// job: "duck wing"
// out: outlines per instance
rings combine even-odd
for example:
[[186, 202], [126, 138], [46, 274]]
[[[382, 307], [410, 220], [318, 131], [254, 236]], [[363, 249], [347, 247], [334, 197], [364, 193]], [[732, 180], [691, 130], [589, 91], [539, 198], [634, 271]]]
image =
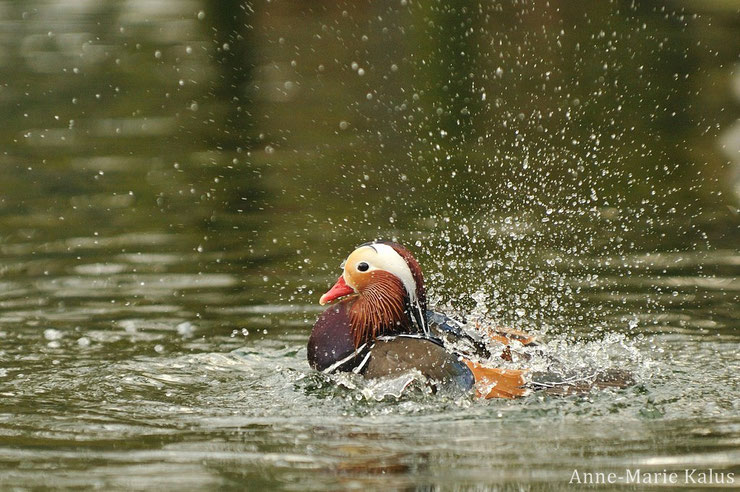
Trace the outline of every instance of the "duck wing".
[[[514, 340], [526, 346], [537, 346], [534, 337], [520, 331], [501, 327], [482, 327], [476, 323], [476, 331], [467, 330], [465, 324], [443, 313], [427, 310], [428, 325], [433, 336], [442, 340], [464, 355], [482, 360], [489, 360], [492, 356], [488, 346], [491, 340], [510, 346]], [[507, 348], [502, 355], [505, 360], [511, 360], [511, 353]]]
[[432, 385], [436, 389], [467, 391], [471, 389], [475, 382], [472, 372], [457, 354], [448, 352], [440, 342], [428, 338], [402, 335], [390, 337], [379, 337], [370, 351], [362, 369], [363, 375], [367, 378], [373, 378], [394, 377], [406, 372], [419, 371]]
[[491, 359], [491, 354], [483, 338], [480, 334], [467, 331], [463, 323], [445, 314], [430, 310], [426, 313], [429, 328], [432, 335], [463, 354], [481, 359]]

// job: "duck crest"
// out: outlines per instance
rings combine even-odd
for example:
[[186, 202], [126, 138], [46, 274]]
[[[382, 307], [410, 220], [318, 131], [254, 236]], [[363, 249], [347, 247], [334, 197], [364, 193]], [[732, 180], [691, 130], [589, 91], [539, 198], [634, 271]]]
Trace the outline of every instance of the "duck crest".
[[408, 331], [411, 321], [406, 311], [407, 297], [403, 284], [397, 277], [387, 272], [379, 271], [374, 273], [373, 281], [354, 302], [350, 310], [350, 324], [355, 345], [357, 347], [380, 336], [400, 332]]
[[420, 332], [427, 336], [431, 335], [426, 317], [427, 306], [425, 289], [421, 267], [411, 252], [399, 244], [391, 242], [385, 243], [392, 248], [406, 263], [410, 271], [415, 284], [415, 298], [412, 302], [411, 299], [407, 299], [407, 308], [411, 318]]
[[427, 307], [426, 300], [426, 295], [421, 267], [411, 252], [401, 245], [397, 243], [388, 241], [382, 244], [386, 244], [392, 248], [401, 256], [408, 266], [416, 285], [416, 296], [421, 308], [425, 313]]
[[377, 244], [383, 244], [392, 248], [406, 263], [411, 273], [415, 286], [415, 293], [421, 308], [425, 311], [427, 307], [423, 276], [421, 266], [411, 252], [403, 246], [393, 241], [378, 240], [370, 242], [364, 243], [357, 247], [370, 246]]

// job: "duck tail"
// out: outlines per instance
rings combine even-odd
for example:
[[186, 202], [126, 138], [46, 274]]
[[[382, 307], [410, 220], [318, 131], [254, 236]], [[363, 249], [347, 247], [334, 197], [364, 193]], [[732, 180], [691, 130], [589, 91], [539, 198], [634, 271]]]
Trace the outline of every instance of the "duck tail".
[[525, 383], [524, 375], [525, 371], [514, 369], [508, 369], [487, 367], [463, 358], [463, 360], [473, 374], [475, 380], [476, 396], [488, 399], [493, 398], [508, 398], [512, 399], [517, 397], [524, 396], [529, 393], [528, 389], [524, 387]]
[[551, 373], [533, 373], [531, 376], [532, 381], [529, 386], [533, 389], [538, 391], [542, 391], [548, 394], [564, 396], [571, 395], [584, 395], [595, 389], [602, 390], [610, 388], [613, 389], [623, 389], [636, 384], [634, 376], [629, 371], [618, 369], [609, 369], [591, 374], [574, 374], [567, 376], [559, 375]]

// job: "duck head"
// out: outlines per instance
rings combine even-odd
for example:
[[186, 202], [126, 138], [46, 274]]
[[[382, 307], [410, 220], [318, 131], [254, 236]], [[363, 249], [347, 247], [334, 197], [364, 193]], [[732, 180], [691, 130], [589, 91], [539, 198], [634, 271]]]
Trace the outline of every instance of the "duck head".
[[351, 304], [349, 308], [350, 326], [356, 346], [381, 335], [393, 333], [418, 333], [429, 334], [426, 316], [426, 298], [421, 269], [417, 261], [407, 249], [397, 243], [377, 241], [363, 244], [353, 251], [343, 264], [343, 272], [333, 287], [321, 297], [319, 303], [323, 305], [341, 299]]

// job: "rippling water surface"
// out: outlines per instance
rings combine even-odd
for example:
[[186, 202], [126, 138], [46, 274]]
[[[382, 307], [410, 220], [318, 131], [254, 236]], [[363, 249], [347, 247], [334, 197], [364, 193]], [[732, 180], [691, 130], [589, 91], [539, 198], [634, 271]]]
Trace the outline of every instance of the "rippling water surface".
[[[186, 489], [518, 489], [566, 489], [574, 470], [599, 472], [708, 470], [740, 475], [739, 189], [740, 20], [732, 2], [600, 2], [587, 5], [556, 1], [519, 4], [479, 2], [74, 1], [0, 1], [0, 433], [0, 489]], [[546, 351], [571, 368], [620, 368], [635, 374], [633, 387], [562, 398], [534, 394], [515, 401], [441, 398], [414, 386], [396, 398], [393, 383], [319, 375], [306, 365], [306, 341], [319, 309], [317, 298], [335, 281], [339, 264], [355, 245], [376, 237], [395, 238], [414, 250], [425, 269], [431, 297], [439, 307], [538, 334]]]

